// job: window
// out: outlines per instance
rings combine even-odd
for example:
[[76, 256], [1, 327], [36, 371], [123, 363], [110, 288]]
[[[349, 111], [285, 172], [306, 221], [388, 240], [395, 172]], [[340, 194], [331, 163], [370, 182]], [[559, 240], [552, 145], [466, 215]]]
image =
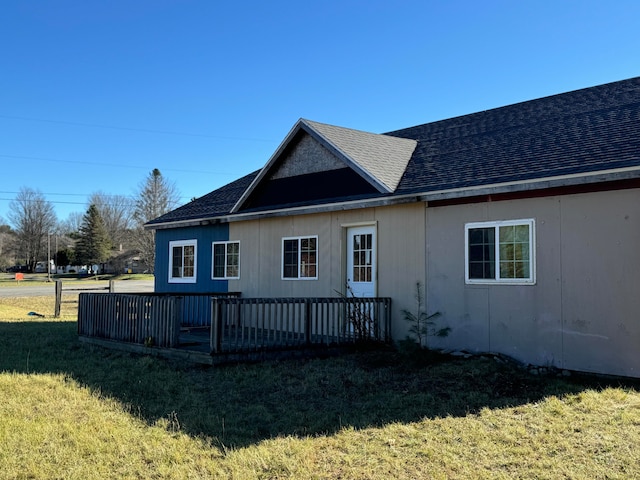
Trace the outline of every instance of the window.
[[239, 257], [240, 243], [237, 241], [231, 241], [229, 242], [214, 242], [212, 245], [212, 255], [213, 259], [212, 268], [212, 279], [239, 279]]
[[282, 279], [317, 279], [317, 236], [309, 237], [283, 238], [282, 263]]
[[174, 241], [169, 243], [170, 258], [169, 259], [169, 283], [196, 283], [196, 264], [197, 244], [196, 240], [188, 240], [186, 241]]
[[371, 233], [353, 234], [352, 241], [353, 256], [352, 260], [353, 264], [352, 277], [352, 282], [372, 282], [373, 264], [373, 234]]
[[529, 284], [535, 283], [535, 266], [534, 219], [494, 222], [472, 223], [465, 225], [466, 267], [465, 277], [466, 283], [496, 283]]

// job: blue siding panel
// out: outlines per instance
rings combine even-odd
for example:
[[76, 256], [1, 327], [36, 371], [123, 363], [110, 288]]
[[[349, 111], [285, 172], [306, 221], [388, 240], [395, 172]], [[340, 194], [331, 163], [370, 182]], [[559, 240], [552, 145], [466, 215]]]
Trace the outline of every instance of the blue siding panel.
[[[228, 224], [219, 224], [203, 226], [156, 230], [155, 291], [161, 293], [197, 293], [228, 292], [228, 280], [212, 280], [212, 241], [229, 241], [229, 229]], [[197, 283], [169, 283], [169, 245], [170, 241], [189, 240], [197, 240]]]

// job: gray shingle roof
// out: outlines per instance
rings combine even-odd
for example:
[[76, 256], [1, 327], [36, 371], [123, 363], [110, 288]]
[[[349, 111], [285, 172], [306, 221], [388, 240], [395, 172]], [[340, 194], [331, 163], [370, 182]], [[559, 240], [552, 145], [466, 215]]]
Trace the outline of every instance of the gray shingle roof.
[[228, 214], [235, 203], [257, 175], [260, 171], [256, 171], [190, 202], [147, 223], [147, 225], [154, 225], [179, 221], [183, 221], [214, 218], [219, 216]]
[[419, 144], [395, 194], [399, 194], [440, 190], [521, 181], [635, 166], [640, 166], [640, 77], [627, 80], [530, 101], [387, 133], [391, 135], [418, 140]]
[[287, 147], [302, 131], [308, 134], [369, 183], [379, 192], [385, 194], [392, 193], [396, 188], [415, 149], [417, 144], [415, 140], [377, 134], [300, 119], [294, 126], [281, 144], [262, 169], [247, 190], [241, 196], [236, 204], [232, 209], [232, 213], [237, 213], [243, 208], [254, 190], [264, 181], [268, 178], [269, 174], [278, 164], [286, 153]]
[[[370, 196], [395, 196], [508, 183], [515, 183], [560, 176], [591, 173], [640, 166], [640, 77], [552, 96], [399, 130], [380, 135], [303, 120], [295, 125], [305, 124], [312, 134], [316, 134], [369, 175], [384, 185], [386, 190]], [[213, 217], [229, 214], [254, 179], [260, 179], [260, 172], [255, 172], [150, 222], [151, 225], [170, 222]], [[269, 163], [276, 160], [279, 150]]]
[[319, 134], [328, 142], [333, 145], [368, 175], [376, 179], [384, 188], [387, 193], [394, 192], [399, 183], [417, 145], [417, 140], [370, 133], [311, 121], [302, 120]]

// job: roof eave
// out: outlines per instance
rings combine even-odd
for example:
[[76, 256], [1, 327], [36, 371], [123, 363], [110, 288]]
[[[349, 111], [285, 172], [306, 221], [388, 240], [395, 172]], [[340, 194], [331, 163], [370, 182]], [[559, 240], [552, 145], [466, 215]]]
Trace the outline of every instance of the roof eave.
[[148, 229], [164, 229], [182, 227], [197, 226], [253, 220], [262, 218], [319, 213], [394, 205], [404, 203], [436, 201], [496, 194], [540, 190], [559, 187], [634, 179], [640, 178], [640, 166], [594, 172], [534, 179], [525, 181], [501, 183], [474, 187], [466, 187], [383, 197], [330, 203], [321, 205], [313, 205], [244, 213], [231, 213], [215, 217], [207, 217], [149, 225], [144, 226]]
[[421, 200], [426, 202], [440, 200], [500, 194], [505, 193], [522, 192], [555, 188], [560, 187], [570, 187], [574, 186], [640, 178], [640, 166], [622, 168], [548, 177], [544, 177], [535, 179], [484, 185], [472, 187], [466, 187], [429, 192], [425, 192], [418, 195]]

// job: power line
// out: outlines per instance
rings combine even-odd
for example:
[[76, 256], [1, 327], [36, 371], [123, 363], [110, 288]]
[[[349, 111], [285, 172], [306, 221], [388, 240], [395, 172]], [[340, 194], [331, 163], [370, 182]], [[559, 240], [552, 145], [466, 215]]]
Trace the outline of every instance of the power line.
[[[83, 196], [87, 197], [93, 194], [81, 193], [72, 193], [64, 192], [66, 193], [44, 192], [39, 192], [44, 195], [61, 196]], [[105, 194], [101, 193], [101, 197], [116, 197], [135, 198], [134, 196], [130, 195], [109, 194]], [[0, 194], [16, 194], [21, 193], [16, 191], [0, 191]]]
[[28, 121], [76, 126], [87, 127], [140, 132], [145, 133], [171, 135], [211, 138], [226, 140], [264, 142], [271, 142], [274, 140], [246, 137], [240, 137], [217, 135], [184, 132], [180, 132], [167, 130], [159, 130], [119, 126], [66, 121], [60, 120], [45, 119], [29, 117], [15, 116], [0, 114], [0, 118], [3, 118], [15, 120]]
[[[81, 205], [86, 205], [87, 202], [81, 202], [61, 201], [56, 201], [46, 200], [48, 203], [57, 204]], [[12, 198], [0, 198], [0, 201], [13, 201], [16, 199]], [[39, 200], [23, 200], [27, 202], [31, 201], [35, 202]]]
[[[82, 202], [78, 201], [49, 200], [47, 198], [46, 202], [53, 204], [81, 205], [87, 205], [87, 201]], [[100, 202], [103, 204], [108, 205], [112, 205], [117, 206], [122, 204], [114, 202]], [[0, 196], [0, 201], [12, 201], [17, 200], [14, 198], [1, 198]], [[180, 197], [180, 200], [185, 200], [185, 203], [194, 197]], [[131, 205], [135, 204], [135, 197], [126, 197], [131, 200]], [[29, 202], [31, 201], [36, 202], [40, 200], [20, 200], [23, 201]], [[175, 208], [182, 204], [178, 204]], [[52, 193], [48, 195], [53, 195]]]
[[[95, 162], [81, 161], [65, 160], [49, 158], [18, 155], [4, 154], [0, 154], [0, 157], [27, 160], [33, 160], [59, 163], [76, 164], [95, 166], [113, 167], [122, 168], [129, 168], [149, 170], [150, 166], [143, 166]], [[183, 169], [163, 168], [162, 171], [168, 171], [184, 173], [193, 173], [213, 175], [230, 175], [230, 173], [193, 170]]]

